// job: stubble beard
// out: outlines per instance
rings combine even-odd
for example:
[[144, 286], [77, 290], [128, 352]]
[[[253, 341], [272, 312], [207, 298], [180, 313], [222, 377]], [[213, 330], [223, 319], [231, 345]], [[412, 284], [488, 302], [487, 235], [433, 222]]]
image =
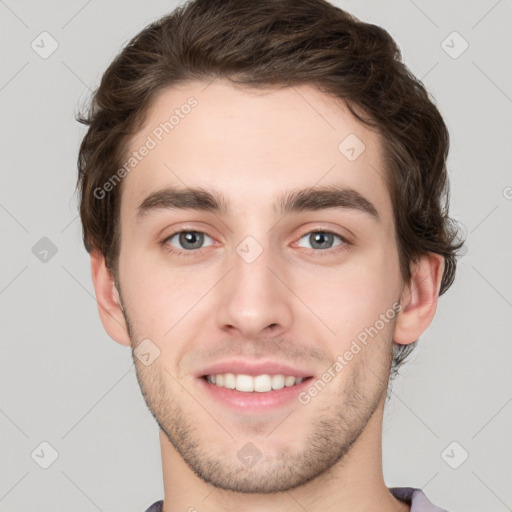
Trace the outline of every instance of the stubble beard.
[[[378, 376], [374, 371], [363, 373], [364, 364], [360, 364], [354, 369], [344, 389], [338, 391], [335, 403], [323, 407], [309, 404], [301, 407], [316, 407], [311, 425], [299, 451], [292, 450], [285, 441], [298, 418], [301, 408], [291, 414], [278, 429], [283, 438], [280, 448], [271, 452], [261, 451], [261, 459], [250, 468], [243, 465], [238, 458], [236, 444], [229, 435], [219, 434], [217, 447], [205, 441], [194, 417], [169, 394], [163, 369], [158, 365], [144, 366], [134, 354], [136, 339], [133, 326], [124, 310], [132, 348], [132, 354], [138, 380], [145, 403], [164, 434], [192, 471], [205, 482], [221, 489], [243, 493], [269, 493], [284, 492], [303, 485], [322, 475], [327, 475], [336, 465], [343, 464], [345, 458], [366, 427], [386, 392], [392, 354], [389, 350], [384, 361], [379, 361]], [[362, 385], [368, 378], [379, 382], [370, 390], [364, 390]], [[257, 448], [260, 437], [256, 438], [253, 443]]]

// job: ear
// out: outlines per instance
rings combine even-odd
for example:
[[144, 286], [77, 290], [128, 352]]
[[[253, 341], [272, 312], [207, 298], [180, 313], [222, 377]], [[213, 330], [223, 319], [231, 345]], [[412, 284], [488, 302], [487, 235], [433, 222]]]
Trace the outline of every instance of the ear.
[[430, 252], [421, 256], [419, 260], [414, 266], [410, 281], [405, 285], [400, 302], [402, 307], [398, 316], [395, 326], [394, 340], [397, 344], [406, 345], [416, 341], [429, 326], [435, 314], [440, 287], [444, 269], [444, 257], [438, 254]]
[[102, 253], [97, 250], [93, 250], [90, 255], [91, 259], [91, 270], [93, 283], [95, 291], [99, 314], [102, 324], [110, 337], [122, 345], [130, 346], [130, 341], [118, 291], [115, 285], [114, 277], [106, 266], [105, 259]]

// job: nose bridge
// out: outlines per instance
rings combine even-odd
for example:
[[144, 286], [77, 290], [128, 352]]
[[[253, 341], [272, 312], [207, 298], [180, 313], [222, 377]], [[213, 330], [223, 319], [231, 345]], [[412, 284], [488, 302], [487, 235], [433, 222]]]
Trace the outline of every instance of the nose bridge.
[[289, 301], [286, 293], [287, 289], [276, 275], [280, 275], [282, 265], [280, 261], [279, 254], [269, 248], [268, 233], [260, 236], [260, 240], [265, 237], [261, 244], [254, 236], [247, 236], [236, 247], [231, 259], [232, 270], [224, 281], [222, 288], [218, 311], [218, 321], [221, 328], [236, 328], [242, 336], [256, 336], [264, 334], [265, 329], [270, 328], [275, 332], [288, 328], [292, 317]]

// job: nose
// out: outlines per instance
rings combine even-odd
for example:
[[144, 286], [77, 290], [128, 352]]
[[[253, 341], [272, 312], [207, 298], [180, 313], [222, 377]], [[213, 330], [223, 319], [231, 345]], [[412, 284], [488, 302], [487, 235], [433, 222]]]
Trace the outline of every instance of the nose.
[[220, 328], [225, 331], [243, 338], [254, 339], [264, 336], [278, 336], [290, 329], [292, 323], [291, 292], [287, 286], [284, 265], [279, 263], [277, 258], [271, 257], [269, 249], [264, 251], [253, 261], [242, 252], [233, 254], [233, 268], [221, 283], [220, 295], [217, 310], [217, 321]]

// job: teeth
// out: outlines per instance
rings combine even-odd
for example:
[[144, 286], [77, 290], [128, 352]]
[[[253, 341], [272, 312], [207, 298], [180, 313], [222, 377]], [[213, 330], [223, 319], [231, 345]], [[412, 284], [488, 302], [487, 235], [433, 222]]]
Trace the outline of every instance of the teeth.
[[285, 386], [285, 377], [282, 375], [273, 375], [272, 377], [272, 381], [271, 386], [272, 384], [272, 389], [276, 390], [281, 389]]
[[235, 389], [236, 385], [236, 378], [234, 374], [230, 373], [224, 375], [224, 387], [225, 387], [229, 389]]
[[291, 386], [295, 384], [295, 378], [290, 376], [286, 376], [284, 382], [285, 387], [287, 387]]
[[303, 381], [303, 377], [286, 376], [281, 374], [273, 375], [264, 374], [254, 377], [249, 375], [241, 374], [227, 373], [207, 376], [207, 381], [218, 386], [245, 392], [267, 392], [272, 390], [276, 390], [299, 384]]
[[254, 391], [254, 378], [248, 375], [237, 375], [236, 378], [236, 389], [239, 391], [250, 392]]

